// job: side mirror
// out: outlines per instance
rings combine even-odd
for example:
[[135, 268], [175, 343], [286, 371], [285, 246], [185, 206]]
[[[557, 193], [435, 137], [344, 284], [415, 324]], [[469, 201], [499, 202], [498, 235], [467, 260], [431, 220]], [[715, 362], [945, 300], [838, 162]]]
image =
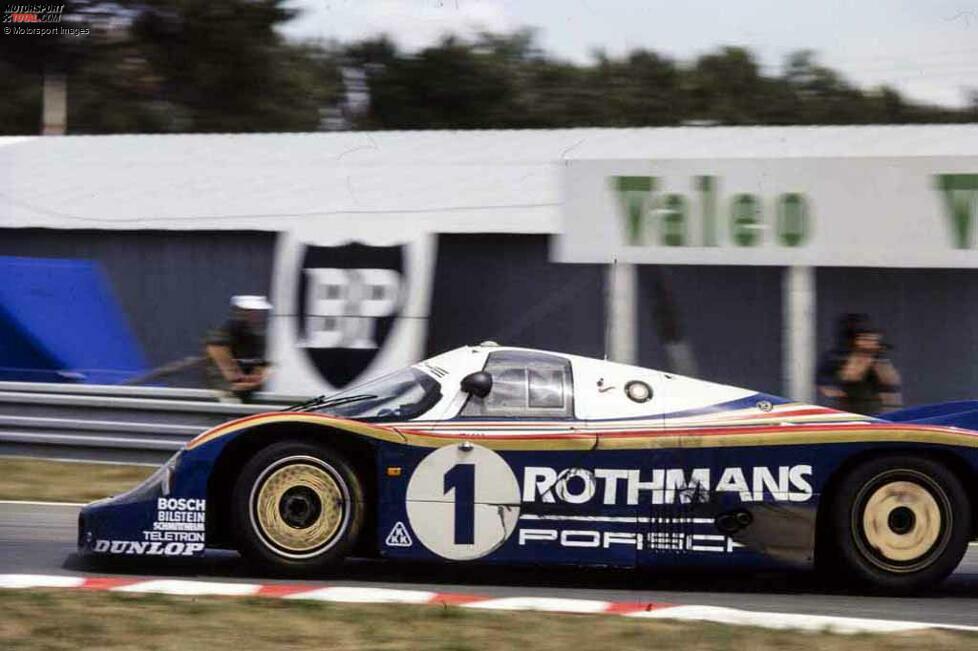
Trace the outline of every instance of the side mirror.
[[484, 371], [476, 371], [464, 377], [461, 382], [461, 390], [481, 398], [485, 398], [490, 392], [493, 384], [492, 376], [488, 373]]

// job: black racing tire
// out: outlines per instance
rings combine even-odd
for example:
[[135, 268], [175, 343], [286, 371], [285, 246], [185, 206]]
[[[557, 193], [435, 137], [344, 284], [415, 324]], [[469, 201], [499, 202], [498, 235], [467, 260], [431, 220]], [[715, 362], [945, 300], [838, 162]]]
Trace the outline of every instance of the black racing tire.
[[958, 477], [944, 465], [929, 458], [892, 454], [868, 461], [852, 469], [842, 480], [831, 502], [827, 540], [829, 553], [828, 566], [848, 583], [887, 593], [910, 593], [935, 586], [953, 572], [966, 552], [972, 531], [972, 512], [966, 491]]
[[284, 441], [262, 449], [246, 462], [236, 479], [231, 498], [232, 524], [240, 551], [247, 560], [265, 569], [278, 573], [294, 575], [322, 571], [335, 565], [349, 554], [363, 528], [366, 507], [362, 485], [347, 460], [340, 454], [326, 447], [302, 442]]

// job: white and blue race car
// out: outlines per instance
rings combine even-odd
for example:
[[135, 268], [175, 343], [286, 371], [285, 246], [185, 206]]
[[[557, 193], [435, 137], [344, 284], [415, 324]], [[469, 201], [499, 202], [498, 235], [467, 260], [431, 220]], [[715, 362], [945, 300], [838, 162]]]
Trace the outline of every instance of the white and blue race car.
[[286, 410], [246, 417], [216, 427], [196, 437], [143, 484], [122, 495], [86, 505], [79, 516], [79, 547], [87, 553], [130, 556], [198, 556], [213, 548], [239, 550], [247, 559], [276, 571], [312, 574], [353, 554], [398, 559], [646, 567], [819, 566], [869, 585], [904, 591], [935, 584], [952, 572], [975, 535], [974, 514], [978, 499], [978, 431], [978, 403], [968, 402], [906, 410], [883, 420], [790, 401], [762, 393], [590, 358], [486, 344], [457, 349], [326, 398], [318, 398]]

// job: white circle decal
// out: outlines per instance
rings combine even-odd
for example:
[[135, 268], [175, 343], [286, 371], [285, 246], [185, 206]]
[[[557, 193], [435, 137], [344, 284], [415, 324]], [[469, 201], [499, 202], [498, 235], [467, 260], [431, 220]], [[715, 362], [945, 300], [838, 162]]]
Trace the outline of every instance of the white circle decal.
[[517, 478], [505, 460], [497, 453], [481, 446], [466, 443], [465, 446], [454, 444], [437, 449], [422, 460], [414, 471], [407, 487], [406, 506], [411, 527], [424, 546], [441, 557], [453, 560], [471, 560], [487, 555], [502, 545], [515, 530], [520, 510], [520, 492]]

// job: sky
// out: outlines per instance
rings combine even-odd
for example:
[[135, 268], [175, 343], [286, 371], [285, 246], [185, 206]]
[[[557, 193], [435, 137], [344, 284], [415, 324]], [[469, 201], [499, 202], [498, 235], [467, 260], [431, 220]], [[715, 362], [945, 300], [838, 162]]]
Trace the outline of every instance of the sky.
[[470, 36], [481, 31], [506, 32], [529, 26], [537, 31], [538, 45], [559, 58], [586, 63], [597, 48], [615, 56], [636, 48], [647, 48], [685, 62], [724, 45], [746, 46], [755, 52], [766, 73], [777, 74], [787, 53], [803, 49], [815, 50], [818, 61], [839, 71], [849, 80], [863, 87], [891, 84], [913, 99], [951, 106], [967, 105], [969, 89], [978, 90], [978, 0], [865, 0], [861, 2], [838, 0], [735, 0], [708, 2], [704, 0], [512, 0], [292, 0], [292, 6], [303, 13], [283, 30], [288, 37], [349, 41], [385, 33], [401, 46], [412, 51], [433, 43], [447, 33]]

